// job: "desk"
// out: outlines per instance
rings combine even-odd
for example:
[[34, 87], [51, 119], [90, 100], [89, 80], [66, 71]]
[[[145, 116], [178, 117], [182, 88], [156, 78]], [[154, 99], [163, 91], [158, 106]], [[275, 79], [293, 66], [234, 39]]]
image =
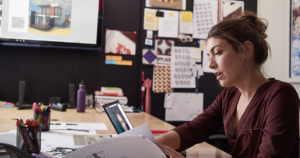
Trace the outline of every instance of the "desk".
[[[77, 113], [76, 109], [67, 109], [67, 112], [64, 112], [52, 110], [50, 119], [56, 119], [59, 121], [50, 121], [53, 122], [70, 122], [93, 123], [105, 123], [108, 129], [109, 130], [103, 131], [97, 131], [98, 134], [117, 134], [114, 128], [109, 119], [105, 113], [96, 113], [94, 109], [86, 109], [86, 113]], [[16, 119], [29, 119], [33, 118], [33, 113], [31, 109], [25, 110], [17, 110], [17, 108], [0, 108], [0, 132], [7, 132], [12, 129], [16, 129]], [[197, 144], [187, 150], [187, 158], [231, 158], [230, 155], [216, 148], [205, 142]], [[143, 113], [126, 113], [130, 121], [134, 127], [147, 123], [150, 129], [158, 129], [169, 130], [175, 127], [151, 115], [141, 112]]]

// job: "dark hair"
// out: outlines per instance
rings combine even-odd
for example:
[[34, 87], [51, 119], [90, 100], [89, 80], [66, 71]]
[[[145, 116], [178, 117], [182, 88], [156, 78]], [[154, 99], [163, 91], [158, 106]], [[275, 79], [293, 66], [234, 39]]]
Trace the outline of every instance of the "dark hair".
[[[234, 50], [238, 52], [246, 53], [244, 46], [243, 47], [244, 42], [249, 41], [253, 43], [254, 49], [255, 62], [260, 66], [267, 60], [270, 47], [267, 41], [266, 42], [267, 35], [265, 32], [267, 28], [267, 21], [263, 19], [258, 18], [256, 14], [251, 12], [246, 11], [241, 14], [238, 18], [234, 19], [224, 20], [212, 27], [208, 35], [207, 39], [213, 37], [226, 40], [232, 45]], [[266, 23], [263, 22], [263, 20], [266, 21]]]

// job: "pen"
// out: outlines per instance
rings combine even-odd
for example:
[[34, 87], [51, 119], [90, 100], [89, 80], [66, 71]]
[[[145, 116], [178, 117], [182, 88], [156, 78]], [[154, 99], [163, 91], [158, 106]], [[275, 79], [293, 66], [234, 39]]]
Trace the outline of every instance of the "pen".
[[152, 133], [164, 133], [169, 132], [169, 130], [151, 130]]
[[66, 125], [76, 125], [77, 126], [79, 124], [73, 123], [66, 123]]
[[86, 132], [90, 132], [88, 130], [84, 130], [76, 129], [66, 129], [69, 130], [79, 131]]

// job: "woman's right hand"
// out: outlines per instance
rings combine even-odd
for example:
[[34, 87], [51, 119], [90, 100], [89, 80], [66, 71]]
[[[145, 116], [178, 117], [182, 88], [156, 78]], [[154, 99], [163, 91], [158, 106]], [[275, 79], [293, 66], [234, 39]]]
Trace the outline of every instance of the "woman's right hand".
[[167, 146], [162, 145], [160, 144], [156, 144], [164, 153], [170, 156], [170, 158], [184, 158], [183, 155], [182, 155], [173, 149]]

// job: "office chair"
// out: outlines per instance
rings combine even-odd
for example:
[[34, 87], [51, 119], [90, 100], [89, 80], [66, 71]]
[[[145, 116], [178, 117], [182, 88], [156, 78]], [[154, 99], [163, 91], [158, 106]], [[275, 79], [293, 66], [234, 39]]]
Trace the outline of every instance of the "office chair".
[[212, 145], [229, 154], [231, 154], [232, 149], [229, 144], [226, 137], [225, 133], [224, 128], [221, 128], [218, 132], [210, 136], [206, 140], [206, 142]]

